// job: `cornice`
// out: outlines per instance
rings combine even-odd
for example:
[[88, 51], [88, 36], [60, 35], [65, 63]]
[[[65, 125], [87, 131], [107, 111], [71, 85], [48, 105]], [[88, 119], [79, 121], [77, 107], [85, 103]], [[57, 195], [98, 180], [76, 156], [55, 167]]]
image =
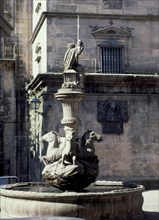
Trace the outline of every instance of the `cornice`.
[[113, 39], [117, 37], [127, 38], [127, 37], [131, 36], [131, 33], [127, 31], [111, 26], [111, 27], [104, 28], [100, 28], [92, 32], [92, 33], [94, 36], [94, 37], [99, 39], [100, 37], [101, 39], [108, 38], [109, 36], [109, 40], [112, 36]]
[[63, 12], [54, 11], [50, 12], [42, 12], [38, 22], [32, 34], [30, 41], [31, 45], [33, 43], [40, 29], [44, 22], [47, 17], [63, 17], [61, 18], [68, 17], [75, 17], [80, 16], [80, 18], [99, 18], [112, 19], [129, 20], [159, 20], [159, 15], [144, 15], [126, 14], [113, 14], [95, 13], [90, 13], [72, 12]]
[[[110, 74], [90, 73], [86, 73], [85, 76], [85, 87], [84, 89], [86, 93], [108, 93], [111, 91], [114, 93], [124, 93], [145, 94], [149, 93], [154, 94], [159, 94], [159, 75], [155, 75], [135, 74]], [[63, 74], [61, 73], [46, 73], [42, 74], [38, 74], [35, 79], [34, 79], [28, 84], [26, 89], [32, 93], [33, 92], [40, 90], [45, 87], [50, 86], [54, 92], [58, 92], [56, 91], [61, 87], [63, 80]], [[118, 88], [117, 90], [115, 89]]]
[[117, 83], [129, 83], [142, 84], [146, 83], [147, 85], [154, 84], [158, 83], [159, 86], [159, 75], [147, 74], [115, 74], [97, 73], [86, 73], [85, 75], [85, 79], [87, 82], [104, 84]]

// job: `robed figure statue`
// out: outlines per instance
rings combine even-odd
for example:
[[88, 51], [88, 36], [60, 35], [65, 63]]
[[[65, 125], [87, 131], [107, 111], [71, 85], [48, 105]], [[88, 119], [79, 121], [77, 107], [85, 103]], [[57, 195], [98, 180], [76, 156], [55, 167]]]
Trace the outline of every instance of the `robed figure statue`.
[[78, 57], [82, 52], [84, 48], [84, 45], [82, 41], [80, 40], [78, 40], [76, 47], [75, 44], [71, 43], [68, 44], [68, 48], [65, 54], [64, 59], [64, 70], [71, 69], [75, 70], [76, 71], [77, 71], [78, 65]]

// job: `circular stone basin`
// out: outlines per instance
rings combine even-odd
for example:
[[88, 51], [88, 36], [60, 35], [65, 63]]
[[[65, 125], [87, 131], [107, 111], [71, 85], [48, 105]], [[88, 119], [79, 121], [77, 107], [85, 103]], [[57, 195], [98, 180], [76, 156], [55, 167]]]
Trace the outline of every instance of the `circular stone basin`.
[[34, 216], [38, 217], [61, 216], [76, 217], [83, 218], [87, 220], [104, 220], [102, 219], [115, 220], [119, 219], [122, 220], [128, 219], [135, 220], [142, 220], [143, 218], [142, 210], [143, 200], [142, 192], [144, 191], [144, 187], [140, 185], [133, 185], [127, 186], [120, 182], [115, 182], [99, 181], [94, 184], [88, 187], [84, 190], [80, 192], [62, 191], [46, 184], [38, 183], [21, 183], [10, 185], [6, 188], [0, 190], [1, 200], [1, 215], [5, 217], [27, 217]]

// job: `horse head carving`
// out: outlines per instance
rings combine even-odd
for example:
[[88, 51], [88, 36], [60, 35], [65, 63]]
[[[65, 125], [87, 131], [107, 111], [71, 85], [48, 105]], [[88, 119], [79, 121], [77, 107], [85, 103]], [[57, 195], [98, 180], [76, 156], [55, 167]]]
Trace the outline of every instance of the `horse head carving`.
[[103, 141], [102, 136], [95, 132], [91, 130], [89, 130], [85, 132], [82, 137], [81, 142], [81, 149], [82, 149], [84, 153], [83, 152], [84, 157], [93, 156], [95, 155], [95, 151], [94, 142], [96, 141], [98, 142]]

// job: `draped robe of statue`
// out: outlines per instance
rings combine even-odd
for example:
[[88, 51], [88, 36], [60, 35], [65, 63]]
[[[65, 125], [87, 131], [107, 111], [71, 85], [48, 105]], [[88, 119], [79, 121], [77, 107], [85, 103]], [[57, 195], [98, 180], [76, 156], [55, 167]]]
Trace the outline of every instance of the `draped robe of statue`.
[[74, 46], [76, 45], [71, 43], [69, 44], [68, 45], [68, 49], [65, 54], [64, 59], [64, 68], [65, 70], [70, 69], [74, 69], [76, 72], [78, 65], [78, 57], [82, 52], [84, 48], [83, 44], [81, 40], [79, 40], [77, 44], [77, 46]]

